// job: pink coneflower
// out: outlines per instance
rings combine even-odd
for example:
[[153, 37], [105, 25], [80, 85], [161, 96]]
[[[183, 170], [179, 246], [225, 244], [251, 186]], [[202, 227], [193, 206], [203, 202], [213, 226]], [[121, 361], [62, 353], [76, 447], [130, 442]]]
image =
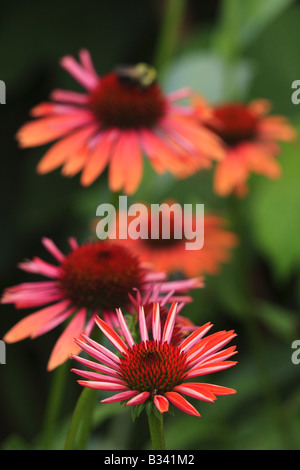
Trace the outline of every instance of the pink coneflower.
[[154, 283], [159, 282], [163, 291], [182, 289], [188, 286], [198, 287], [199, 283], [196, 279], [188, 284], [183, 284], [179, 280], [175, 286], [172, 282], [169, 290], [165, 273], [154, 273], [126, 248], [115, 244], [108, 244], [102, 241], [86, 243], [80, 246], [75, 239], [69, 239], [71, 252], [65, 256], [50, 239], [45, 238], [41, 241], [55, 259], [58, 265], [51, 264], [37, 257], [31, 260], [20, 263], [19, 267], [25, 271], [46, 276], [52, 280], [47, 281], [23, 283], [6, 289], [1, 300], [2, 304], [13, 303], [17, 309], [41, 307], [38, 311], [27, 316], [20, 321], [5, 335], [4, 340], [9, 343], [18, 341], [28, 337], [34, 338], [47, 332], [60, 324], [69, 322], [57, 341], [48, 362], [48, 370], [52, 370], [70, 357], [70, 353], [74, 351], [74, 338], [82, 332], [90, 334], [94, 324], [94, 317], [103, 313], [115, 312], [116, 307], [126, 308], [130, 303], [129, 294], [135, 295], [137, 289], [144, 293]]
[[252, 172], [264, 175], [272, 179], [277, 179], [281, 174], [281, 168], [276, 158], [280, 152], [278, 142], [283, 141], [289, 142], [296, 138], [296, 132], [285, 117], [278, 115], [269, 115], [270, 103], [266, 100], [255, 100], [247, 105], [239, 102], [225, 103], [215, 107], [211, 118], [208, 122], [209, 128], [217, 133], [225, 143], [225, 158], [217, 164], [214, 179], [214, 188], [216, 193], [221, 196], [226, 196], [233, 193], [241, 197], [247, 193], [247, 182]]
[[[66, 176], [72, 176], [81, 171], [81, 184], [87, 186], [94, 182], [104, 170], [109, 165], [109, 186], [112, 191], [123, 191], [128, 194], [133, 194], [141, 182], [143, 171], [143, 154], [147, 156], [156, 171], [161, 173], [168, 171], [179, 177], [185, 177], [200, 168], [210, 167], [212, 159], [219, 159], [224, 155], [219, 139], [214, 133], [203, 126], [197, 124], [191, 105], [178, 104], [177, 101], [190, 98], [192, 93], [186, 89], [180, 90], [165, 96], [156, 81], [156, 73], [152, 68], [142, 63], [132, 67], [123, 66], [100, 78], [95, 70], [89, 52], [82, 49], [79, 54], [80, 63], [70, 56], [63, 57], [61, 64], [86, 90], [86, 94], [65, 90], [55, 90], [51, 95], [52, 101], [40, 104], [32, 109], [31, 115], [37, 119], [24, 125], [17, 134], [20, 147], [34, 147], [58, 140], [47, 152], [38, 165], [38, 172], [43, 174], [63, 166], [62, 173]], [[208, 113], [204, 105], [198, 117], [199, 121]]]
[[87, 353], [99, 362], [95, 362], [77, 355], [72, 356], [82, 365], [94, 370], [72, 369], [75, 373], [89, 380], [79, 380], [80, 385], [99, 390], [117, 392], [109, 398], [100, 401], [104, 403], [127, 401], [126, 406], [139, 405], [151, 401], [160, 413], [168, 412], [170, 402], [184, 412], [196, 416], [201, 416], [195, 408], [183, 395], [210, 402], [214, 401], [218, 395], [234, 394], [235, 390], [229, 388], [208, 383], [200, 383], [194, 379], [201, 376], [226, 369], [237, 363], [226, 359], [237, 353], [234, 346], [222, 349], [236, 334], [232, 331], [223, 331], [204, 337], [213, 324], [207, 323], [194, 331], [178, 345], [172, 343], [172, 338], [177, 311], [177, 304], [173, 302], [163, 328], [161, 323], [159, 303], [155, 303], [153, 312], [151, 336], [146, 325], [146, 321], [143, 306], [139, 311], [139, 323], [140, 341], [135, 342], [120, 309], [116, 310], [124, 341], [117, 332], [97, 316], [95, 320], [98, 326], [117, 351], [117, 355], [85, 335], [80, 339], [76, 339], [76, 343]]

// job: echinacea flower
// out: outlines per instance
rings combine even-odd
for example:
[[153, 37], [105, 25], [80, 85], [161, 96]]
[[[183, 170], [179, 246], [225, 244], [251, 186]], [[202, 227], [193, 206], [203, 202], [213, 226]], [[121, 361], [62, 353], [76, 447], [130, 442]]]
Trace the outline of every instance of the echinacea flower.
[[[12, 303], [18, 309], [39, 307], [39, 310], [25, 317], [9, 330], [3, 339], [8, 343], [19, 341], [28, 337], [34, 338], [43, 334], [63, 323], [68, 322], [66, 327], [59, 337], [51, 354], [48, 364], [48, 370], [52, 370], [70, 357], [70, 353], [76, 351], [73, 338], [84, 332], [89, 335], [94, 325], [94, 317], [105, 312], [114, 312], [117, 307], [125, 308], [130, 302], [129, 294], [135, 294], [135, 288], [145, 292], [152, 283], [159, 282], [166, 293], [185, 286], [178, 281], [177, 286], [171, 284], [169, 289], [165, 273], [154, 273], [126, 248], [115, 244], [108, 244], [102, 241], [85, 243], [79, 246], [74, 237], [69, 240], [71, 250], [69, 254], [64, 255], [50, 239], [44, 237], [42, 241], [45, 247], [55, 259], [58, 265], [49, 263], [37, 257], [19, 264], [20, 268], [25, 271], [41, 275], [51, 279], [38, 282], [27, 282], [6, 289], [1, 300], [2, 304]], [[198, 280], [189, 282], [189, 286], [198, 286]]]
[[[85, 93], [55, 89], [51, 95], [51, 101], [42, 103], [32, 109], [31, 114], [36, 119], [23, 125], [17, 134], [17, 139], [21, 147], [34, 147], [58, 140], [46, 153], [38, 165], [38, 173], [44, 174], [63, 166], [62, 173], [66, 176], [73, 176], [82, 170], [81, 185], [86, 186], [94, 182], [108, 165], [109, 188], [113, 191], [123, 191], [127, 194], [133, 194], [141, 182], [143, 171], [143, 154], [148, 158], [156, 171], [160, 173], [168, 171], [179, 177], [185, 177], [202, 167], [210, 167], [213, 159], [220, 159], [224, 153], [218, 137], [204, 126], [198, 125], [190, 104], [185, 105], [176, 102], [183, 99], [189, 99], [192, 91], [185, 89], [179, 90], [165, 96], [156, 81], [156, 74], [153, 68], [141, 63], [136, 66], [123, 66], [101, 77], [96, 73], [88, 50], [80, 50], [78, 63], [72, 56], [65, 56], [61, 61], [61, 66], [73, 76], [85, 89]], [[207, 114], [203, 106], [199, 120]]]
[[172, 338], [177, 311], [177, 304], [173, 302], [163, 328], [161, 324], [159, 303], [154, 305], [151, 336], [146, 324], [143, 306], [139, 311], [139, 318], [140, 340], [135, 342], [120, 309], [117, 310], [120, 328], [124, 339], [100, 318], [96, 317], [95, 321], [100, 329], [116, 349], [116, 354], [85, 335], [80, 339], [76, 339], [76, 343], [97, 362], [76, 355], [72, 356], [77, 362], [93, 370], [73, 369], [71, 370], [86, 379], [78, 381], [82, 386], [98, 390], [116, 392], [111, 397], [100, 400], [104, 403], [127, 401], [126, 406], [145, 404], [152, 402], [159, 412], [163, 413], [168, 411], [170, 402], [185, 413], [200, 417], [199, 411], [182, 395], [209, 402], [214, 402], [218, 395], [226, 395], [236, 393], [233, 389], [209, 383], [199, 383], [196, 378], [232, 367], [237, 363], [228, 359], [237, 352], [234, 346], [225, 349], [221, 349], [237, 335], [232, 331], [221, 331], [204, 337], [213, 325], [208, 323], [196, 329], [178, 345], [172, 343]]
[[226, 196], [232, 193], [241, 197], [247, 193], [247, 181], [251, 172], [264, 175], [272, 179], [277, 179], [281, 174], [281, 168], [276, 158], [280, 151], [278, 142], [283, 141], [289, 142], [295, 138], [296, 132], [289, 123], [286, 117], [278, 115], [269, 115], [270, 103], [266, 100], [255, 100], [247, 104], [237, 102], [220, 104], [214, 108], [212, 116], [208, 122], [208, 127], [216, 132], [221, 137], [225, 144], [226, 152], [224, 159], [218, 162], [214, 176], [214, 188], [216, 193], [221, 196]]
[[[169, 281], [162, 283], [149, 284], [143, 292], [136, 290], [136, 295], [129, 294], [130, 304], [127, 309], [130, 314], [131, 322], [130, 328], [135, 331], [139, 322], [139, 311], [142, 306], [145, 317], [146, 327], [150, 329], [152, 324], [153, 306], [159, 303], [161, 324], [163, 327], [167, 318], [169, 306], [176, 302], [177, 304], [177, 311], [172, 338], [172, 342], [177, 344], [192, 331], [197, 328], [191, 320], [185, 316], [179, 314], [186, 304], [191, 303], [193, 299], [187, 292], [196, 288], [204, 287], [203, 278], [192, 278], [173, 281]], [[104, 313], [102, 317], [104, 321], [122, 335], [117, 314], [113, 315], [111, 311], [108, 314]]]
[[[116, 219], [116, 223], [111, 230], [119, 244], [127, 247], [141, 259], [146, 262], [151, 262], [157, 271], [163, 271], [170, 274], [179, 272], [188, 277], [203, 275], [216, 275], [220, 272], [222, 263], [229, 261], [231, 256], [231, 250], [238, 244], [238, 238], [234, 233], [226, 229], [226, 222], [222, 217], [212, 213], [204, 214], [202, 222], [196, 213], [190, 214], [188, 223], [183, 212], [175, 210], [179, 206], [175, 201], [161, 203], [154, 217], [155, 211], [141, 212], [138, 217], [139, 227], [146, 227], [141, 232], [139, 237], [131, 238], [129, 228], [131, 223], [136, 218], [127, 216], [123, 217], [121, 213]], [[108, 233], [108, 240], [113, 243], [115, 240]], [[154, 237], [152, 228], [158, 226]], [[193, 249], [187, 248], [193, 244]]]

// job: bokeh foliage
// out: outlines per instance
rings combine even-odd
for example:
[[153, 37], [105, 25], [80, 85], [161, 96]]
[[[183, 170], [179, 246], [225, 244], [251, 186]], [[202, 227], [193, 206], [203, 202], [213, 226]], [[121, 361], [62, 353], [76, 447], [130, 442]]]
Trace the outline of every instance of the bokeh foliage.
[[[194, 293], [194, 302], [184, 310], [197, 324], [213, 321], [216, 329], [236, 329], [239, 365], [212, 378], [216, 383], [237, 389], [237, 395], [219, 398], [215, 404], [197, 403], [201, 420], [179, 412], [166, 418], [166, 441], [169, 449], [300, 449], [300, 367], [291, 362], [291, 343], [300, 337], [300, 248], [299, 237], [300, 177], [299, 142], [282, 146], [281, 160], [283, 177], [274, 183], [261, 176], [251, 176], [249, 194], [244, 200], [220, 199], [212, 193], [212, 171], [201, 172], [186, 180], [176, 181], [168, 175], [158, 177], [147, 164], [142, 185], [131, 201], [159, 202], [169, 196], [183, 203], [204, 203], [207, 211], [217, 212], [228, 220], [229, 227], [239, 235], [240, 241], [230, 263], [224, 264], [219, 276], [207, 276], [205, 289]], [[76, 89], [77, 85], [58, 65], [59, 58], [67, 54], [77, 55], [79, 49], [85, 47], [90, 50], [99, 74], [106, 73], [119, 63], [152, 62], [162, 22], [164, 2], [130, 0], [105, 2], [53, 1], [33, 2], [3, 1], [1, 5], [0, 32], [0, 77], [7, 85], [7, 104], [1, 107], [1, 182], [2, 220], [0, 236], [1, 250], [1, 289], [25, 280], [16, 267], [17, 262], [35, 255], [45, 257], [40, 241], [42, 236], [51, 237], [64, 251], [68, 236], [75, 236], [82, 242], [92, 235], [91, 226], [98, 205], [110, 200], [106, 173], [89, 188], [80, 188], [78, 176], [72, 179], [62, 178], [58, 171], [42, 176], [36, 174], [35, 168], [45, 148], [18, 150], [14, 135], [27, 118], [29, 109], [46, 98], [55, 87]], [[186, 12], [172, 60], [163, 67], [160, 74], [161, 83], [166, 91], [190, 85], [214, 103], [230, 99], [268, 98], [272, 102], [274, 112], [288, 115], [300, 133], [300, 109], [291, 102], [291, 83], [300, 77], [299, 49], [300, 3], [292, 0], [237, 0], [202, 2], [186, 1]], [[55, 374], [46, 372], [46, 362], [58, 333], [54, 331], [38, 339], [7, 346], [7, 365], [1, 365], [0, 411], [1, 417], [0, 437], [3, 449], [38, 448], [44, 444], [41, 438], [47, 400]], [[140, 416], [133, 425], [128, 411], [116, 405], [97, 405], [93, 417], [94, 430], [88, 446], [94, 449], [125, 449], [148, 448], [150, 444], [145, 416]], [[68, 371], [59, 421], [55, 426], [51, 448], [63, 448], [72, 411], [81, 390]], [[0, 329], [1, 337], [24, 313], [2, 305]]]

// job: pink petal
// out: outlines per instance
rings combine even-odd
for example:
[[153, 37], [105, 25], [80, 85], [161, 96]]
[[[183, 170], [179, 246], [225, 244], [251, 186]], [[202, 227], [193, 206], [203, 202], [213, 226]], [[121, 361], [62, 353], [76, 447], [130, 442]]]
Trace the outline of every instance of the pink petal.
[[98, 372], [84, 371], [86, 370], [72, 368], [71, 371], [85, 378], [93, 381], [106, 382], [114, 383], [115, 384], [126, 385], [124, 381], [120, 379], [115, 377], [111, 377], [106, 375], [97, 373]]
[[62, 67], [66, 70], [84, 87], [88, 90], [90, 90], [96, 87], [98, 83], [97, 78], [90, 71], [83, 67], [78, 63], [76, 61], [72, 56], [66, 56], [61, 59], [60, 63]]
[[146, 401], [150, 395], [150, 392], [146, 392], [146, 391], [137, 395], [126, 403], [126, 407], [127, 406], [137, 405]]
[[50, 264], [36, 257], [31, 261], [25, 261], [18, 264], [18, 267], [23, 270], [27, 272], [37, 273], [51, 278], [58, 278], [61, 273], [61, 269], [58, 267]]
[[215, 396], [204, 388], [205, 387], [198, 387], [198, 384], [190, 383], [184, 383], [182, 384], [174, 387], [174, 391], [179, 392], [197, 399], [209, 402], [213, 402], [215, 400]]
[[127, 385], [116, 384], [109, 382], [88, 381], [83, 381], [79, 380], [78, 383], [83, 386], [94, 389], [105, 391], [117, 391], [122, 390], [127, 391], [128, 389]]
[[202, 338], [213, 325], [209, 322], [206, 323], [206, 324], [199, 328], [188, 336], [180, 345], [180, 349], [185, 352], [187, 351]]
[[121, 330], [123, 334], [128, 345], [132, 348], [134, 344], [134, 340], [133, 339], [130, 331], [125, 320], [123, 315], [121, 311], [121, 309], [117, 309], [117, 314]]
[[139, 307], [139, 326], [141, 338], [142, 343], [143, 342], [145, 342], [149, 340], [148, 332], [145, 319], [144, 309], [143, 307]]
[[127, 348], [126, 344], [124, 342], [114, 330], [102, 320], [98, 317], [96, 317], [95, 320], [96, 323], [101, 330], [106, 336], [109, 340], [116, 348], [117, 350], [123, 354], [126, 354]]
[[162, 342], [166, 342], [169, 344], [171, 340], [174, 327], [176, 318], [177, 308], [177, 303], [173, 303], [169, 311], [165, 324], [162, 338]]
[[83, 342], [75, 338], [76, 343], [82, 350], [86, 352], [92, 357], [102, 363], [109, 367], [105, 370], [108, 372], [104, 372], [103, 366], [94, 362], [89, 361], [80, 357], [76, 357], [77, 360], [83, 364], [100, 371], [100, 367], [103, 373], [107, 373], [111, 374], [116, 375], [116, 370], [119, 370], [115, 362], [114, 362], [105, 355]]
[[68, 103], [83, 105], [86, 105], [88, 101], [88, 95], [81, 93], [76, 92], [67, 90], [55, 89], [51, 94], [51, 98], [52, 100], [61, 102]]
[[138, 391], [134, 391], [128, 390], [129, 391], [122, 392], [111, 397], [101, 400], [101, 403], [111, 403], [119, 401], [122, 401], [133, 397], [139, 394], [139, 392]]
[[161, 339], [161, 331], [160, 312], [160, 308], [159, 303], [155, 303], [153, 308], [152, 323], [152, 335], [154, 340], [156, 341], [160, 341]]
[[57, 247], [51, 239], [44, 237], [42, 240], [42, 242], [45, 247], [52, 255], [54, 257], [60, 262], [63, 262], [65, 258], [65, 256]]

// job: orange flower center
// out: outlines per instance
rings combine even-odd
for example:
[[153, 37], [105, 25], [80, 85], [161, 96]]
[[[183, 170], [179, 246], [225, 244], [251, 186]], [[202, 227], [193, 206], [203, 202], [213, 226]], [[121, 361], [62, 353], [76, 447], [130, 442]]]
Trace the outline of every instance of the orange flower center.
[[88, 243], [80, 247], [69, 254], [62, 263], [61, 268], [63, 273], [60, 280], [62, 289], [66, 297], [71, 300], [74, 305], [78, 307], [84, 307], [91, 310], [100, 309], [112, 309], [126, 307], [129, 301], [128, 294], [134, 294], [134, 288], [140, 288], [143, 281], [143, 271], [137, 258], [135, 257], [124, 247], [99, 241], [94, 243]]
[[95, 114], [104, 128], [135, 129], [144, 127], [151, 128], [157, 124], [159, 120], [166, 113], [166, 101], [158, 85], [154, 82], [146, 86], [137, 78], [131, 76], [129, 72], [125, 73], [114, 72], [102, 77], [98, 85], [90, 94], [90, 108]]
[[147, 391], [154, 395], [170, 391], [184, 380], [186, 373], [186, 354], [180, 351], [180, 349], [172, 344], [165, 343], [161, 343], [151, 340], [144, 343], [135, 344], [132, 348], [127, 350], [127, 353], [121, 360], [120, 368], [122, 377], [127, 383], [129, 388], [133, 390], [137, 390], [141, 392]]
[[214, 111], [214, 124], [210, 126], [217, 132], [224, 141], [230, 146], [235, 145], [243, 141], [253, 140], [255, 138], [257, 129], [258, 119], [247, 107], [241, 104], [230, 104], [217, 107]]

